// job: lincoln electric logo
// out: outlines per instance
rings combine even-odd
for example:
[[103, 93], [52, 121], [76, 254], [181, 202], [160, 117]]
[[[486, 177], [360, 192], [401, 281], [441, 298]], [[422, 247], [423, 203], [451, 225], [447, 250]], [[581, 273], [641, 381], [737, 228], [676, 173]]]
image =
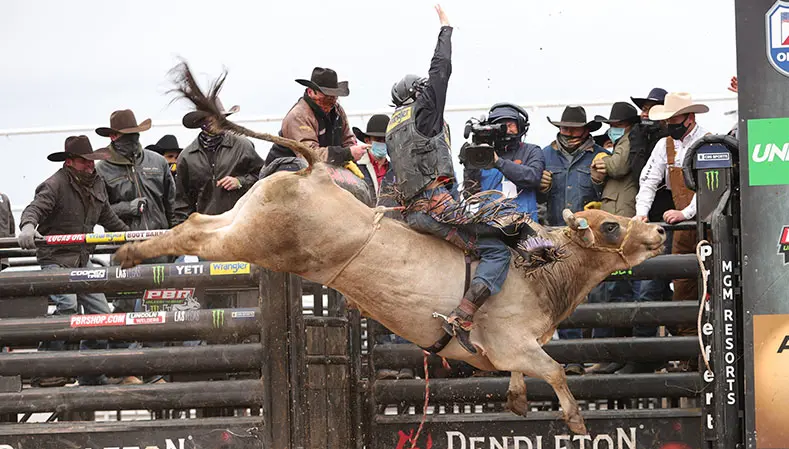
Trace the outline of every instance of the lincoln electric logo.
[[789, 264], [789, 226], [784, 226], [781, 232], [779, 243], [779, 255], [784, 255], [784, 265]]

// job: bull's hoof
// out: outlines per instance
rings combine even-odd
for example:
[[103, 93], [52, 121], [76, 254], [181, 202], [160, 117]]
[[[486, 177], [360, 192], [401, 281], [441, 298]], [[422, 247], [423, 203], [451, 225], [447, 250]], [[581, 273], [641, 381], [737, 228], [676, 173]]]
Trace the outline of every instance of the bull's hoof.
[[588, 433], [583, 419], [579, 412], [577, 412], [569, 417], [565, 417], [565, 421], [570, 429], [574, 434], [587, 435]]
[[131, 243], [127, 243], [122, 246], [117, 250], [113, 256], [113, 260], [121, 266], [121, 268], [130, 268], [140, 264], [143, 260], [137, 254], [135, 244]]
[[528, 412], [528, 401], [525, 394], [519, 394], [509, 390], [507, 392], [507, 407], [510, 411], [519, 416], [526, 417]]

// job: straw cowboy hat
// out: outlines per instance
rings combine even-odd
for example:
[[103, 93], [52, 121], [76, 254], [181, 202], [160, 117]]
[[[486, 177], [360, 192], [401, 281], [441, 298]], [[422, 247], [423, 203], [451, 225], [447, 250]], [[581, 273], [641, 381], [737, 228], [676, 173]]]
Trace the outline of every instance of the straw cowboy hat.
[[318, 90], [325, 95], [329, 96], [344, 97], [349, 95], [349, 89], [347, 81], [338, 82], [338, 77], [336, 72], [329, 68], [315, 67], [312, 72], [310, 80], [300, 79], [294, 80], [298, 83], [314, 90]]
[[692, 113], [705, 113], [710, 110], [706, 105], [693, 103], [690, 93], [669, 93], [665, 96], [664, 105], [656, 105], [651, 108], [649, 112], [649, 120], [665, 120], [680, 115]]
[[593, 120], [591, 121], [587, 121], [587, 117], [585, 109], [581, 106], [567, 106], [563, 112], [560, 121], [556, 122], [547, 117], [548, 121], [556, 127], [576, 127], [574, 128], [586, 127], [591, 132], [598, 130], [602, 125], [601, 123]]
[[130, 109], [113, 111], [110, 117], [110, 126], [97, 128], [95, 131], [99, 136], [108, 137], [112, 134], [130, 134], [143, 132], [151, 128], [151, 119], [146, 119], [138, 125], [137, 121], [134, 114]]
[[381, 114], [375, 114], [368, 121], [365, 133], [360, 128], [356, 127], [352, 128], [354, 134], [358, 140], [362, 142], [369, 137], [375, 137], [382, 138], [386, 137], [386, 130], [390, 119], [387, 115]]
[[78, 157], [89, 160], [105, 160], [109, 158], [110, 154], [106, 148], [93, 151], [92, 146], [88, 137], [84, 135], [67, 137], [65, 141], [64, 151], [52, 153], [46, 157], [47, 159], [54, 162], [61, 162], [70, 157]]
[[[189, 129], [195, 129], [200, 128], [205, 118], [211, 114], [200, 110], [195, 110], [185, 114], [182, 119], [182, 124]], [[215, 103], [216, 108], [225, 118], [240, 111], [240, 106], [236, 105], [232, 106], [229, 110], [225, 110], [224, 106], [217, 96]]]

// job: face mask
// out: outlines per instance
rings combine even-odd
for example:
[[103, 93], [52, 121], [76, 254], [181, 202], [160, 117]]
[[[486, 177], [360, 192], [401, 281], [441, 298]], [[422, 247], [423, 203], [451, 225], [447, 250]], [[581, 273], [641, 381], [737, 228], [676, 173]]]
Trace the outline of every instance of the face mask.
[[383, 159], [387, 154], [387, 147], [386, 143], [382, 142], [377, 142], [373, 141], [371, 144], [371, 151], [374, 157], [379, 159]]
[[558, 140], [561, 145], [567, 150], [572, 152], [578, 148], [586, 139], [585, 137], [575, 137], [559, 133], [558, 136]]
[[625, 133], [625, 129], [623, 128], [615, 128], [611, 127], [607, 132], [607, 133], [611, 140], [614, 143], [622, 137], [623, 137]]
[[139, 142], [140, 135], [137, 132], [132, 134], [127, 134], [123, 135], [114, 141], [112, 143], [113, 148], [122, 156], [131, 161], [134, 161], [137, 155], [141, 152], [142, 148]]
[[71, 166], [66, 166], [67, 169], [74, 178], [78, 184], [85, 186], [92, 186], [97, 176], [95, 170], [90, 172], [79, 171], [75, 168]]
[[687, 131], [689, 127], [684, 122], [677, 124], [668, 124], [667, 127], [668, 132], [671, 137], [676, 140], [682, 139]]

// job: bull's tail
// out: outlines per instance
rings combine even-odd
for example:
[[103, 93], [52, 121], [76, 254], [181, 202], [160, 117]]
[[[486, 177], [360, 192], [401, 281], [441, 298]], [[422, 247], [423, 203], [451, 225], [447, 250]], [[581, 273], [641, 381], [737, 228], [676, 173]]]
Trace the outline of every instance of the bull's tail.
[[315, 154], [311, 148], [297, 141], [266, 133], [256, 132], [228, 120], [222, 112], [218, 110], [216, 100], [227, 76], [227, 69], [223, 70], [222, 75], [211, 83], [207, 95], [201, 90], [187, 62], [183, 60], [170, 71], [175, 87], [170, 92], [176, 93], [179, 98], [186, 98], [194, 104], [196, 110], [208, 113], [207, 121], [210, 128], [216, 131], [226, 131], [236, 134], [275, 143], [290, 149], [304, 158], [309, 166], [302, 172], [309, 173], [317, 159]]

